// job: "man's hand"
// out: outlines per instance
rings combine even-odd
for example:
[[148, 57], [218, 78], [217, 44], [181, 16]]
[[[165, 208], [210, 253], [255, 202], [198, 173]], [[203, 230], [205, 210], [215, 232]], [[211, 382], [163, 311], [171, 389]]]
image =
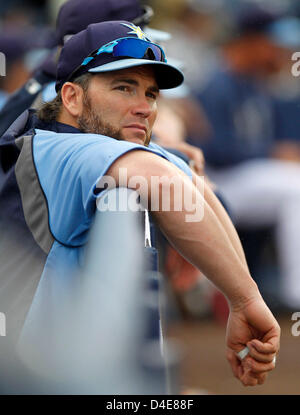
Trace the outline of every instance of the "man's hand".
[[[227, 328], [227, 358], [234, 374], [245, 386], [253, 386], [264, 383], [267, 377], [268, 372], [275, 368], [275, 363], [274, 358], [279, 353], [280, 333], [280, 326], [260, 296], [244, 306], [237, 308], [232, 308], [229, 316]], [[242, 359], [236, 354], [247, 346], [250, 353]]]

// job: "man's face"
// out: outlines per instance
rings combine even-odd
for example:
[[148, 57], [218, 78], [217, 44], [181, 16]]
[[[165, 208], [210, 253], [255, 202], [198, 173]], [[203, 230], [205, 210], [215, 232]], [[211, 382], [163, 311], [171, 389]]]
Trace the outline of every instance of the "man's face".
[[121, 140], [133, 142], [138, 144], [147, 145], [150, 141], [152, 129], [157, 113], [157, 100], [159, 92], [152, 68], [143, 66], [141, 67], [126, 69], [107, 73], [97, 74], [91, 77], [88, 89], [83, 99], [83, 110], [81, 115], [77, 120], [80, 130], [85, 132], [106, 135]]

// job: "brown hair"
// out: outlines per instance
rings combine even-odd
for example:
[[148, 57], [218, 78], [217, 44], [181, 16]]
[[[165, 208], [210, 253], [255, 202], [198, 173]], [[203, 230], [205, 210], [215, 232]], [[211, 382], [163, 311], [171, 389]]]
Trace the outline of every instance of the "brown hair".
[[[47, 122], [56, 121], [61, 111], [62, 106], [62, 102], [61, 91], [59, 90], [56, 97], [52, 101], [44, 103], [41, 108], [37, 111], [37, 115], [40, 120]], [[72, 81], [72, 82], [81, 86], [85, 94], [90, 83], [91, 73], [86, 73]]]

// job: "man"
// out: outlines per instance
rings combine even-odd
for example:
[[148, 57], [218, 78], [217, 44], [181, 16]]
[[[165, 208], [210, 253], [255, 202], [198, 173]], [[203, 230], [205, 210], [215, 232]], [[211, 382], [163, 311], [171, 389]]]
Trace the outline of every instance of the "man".
[[[279, 349], [279, 326], [262, 299], [249, 273], [240, 242], [228, 217], [212, 192], [205, 184], [199, 182], [184, 163], [158, 146], [150, 143], [152, 127], [156, 116], [156, 103], [160, 90], [175, 87], [182, 83], [183, 75], [179, 70], [166, 63], [163, 50], [149, 41], [141, 29], [126, 21], [116, 21], [94, 24], [71, 38], [65, 45], [59, 58], [56, 85], [57, 97], [40, 110], [37, 119], [30, 117], [21, 128], [15, 125], [12, 132], [21, 151], [16, 166], [16, 176], [27, 228], [46, 257], [42, 276], [39, 285], [39, 294], [44, 291], [47, 301], [57, 300], [55, 292], [49, 298], [49, 290], [54, 279], [49, 279], [51, 274], [61, 282], [72, 277], [81, 264], [83, 252], [95, 212], [97, 199], [102, 194], [98, 184], [104, 176], [112, 178], [118, 186], [124, 186], [120, 172], [125, 170], [128, 181], [125, 186], [136, 176], [143, 177], [149, 186], [132, 187], [139, 192], [144, 203], [148, 205], [156, 222], [172, 244], [191, 262], [200, 269], [226, 295], [231, 309], [227, 331], [227, 356], [235, 376], [245, 385], [262, 384], [275, 365], [274, 359]], [[175, 178], [193, 198], [204, 202], [204, 218], [196, 222], [186, 222], [187, 207], [183, 207], [181, 211], [164, 211], [160, 205], [157, 211], [149, 202], [152, 196], [151, 181], [152, 176]], [[236, 355], [246, 347], [247, 356], [242, 359]], [[163, 186], [158, 186], [159, 201], [164, 195]], [[196, 186], [205, 187], [205, 200]], [[169, 196], [172, 200], [177, 197], [172, 186]]]
[[27, 33], [19, 31], [15, 29], [7, 30], [2, 29], [0, 35], [0, 109], [5, 105], [11, 94], [25, 82], [29, 79], [30, 74], [25, 61], [25, 56], [31, 48], [29, 45], [30, 39]]

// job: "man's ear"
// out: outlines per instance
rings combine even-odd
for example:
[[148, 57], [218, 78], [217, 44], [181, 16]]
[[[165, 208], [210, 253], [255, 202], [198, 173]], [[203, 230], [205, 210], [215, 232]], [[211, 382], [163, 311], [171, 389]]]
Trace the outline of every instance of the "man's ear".
[[83, 91], [82, 87], [74, 83], [70, 82], [66, 82], [63, 86], [61, 90], [61, 94], [63, 105], [68, 113], [73, 117], [78, 118], [76, 117], [81, 116], [83, 109]]

